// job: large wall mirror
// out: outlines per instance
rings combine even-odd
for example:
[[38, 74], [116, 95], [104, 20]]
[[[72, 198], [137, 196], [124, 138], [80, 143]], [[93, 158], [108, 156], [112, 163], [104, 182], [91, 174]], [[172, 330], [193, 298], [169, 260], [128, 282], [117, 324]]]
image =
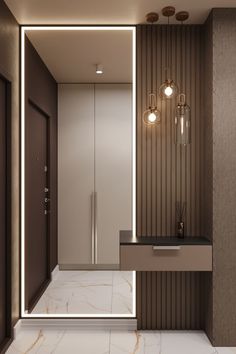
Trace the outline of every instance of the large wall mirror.
[[119, 231], [124, 230], [132, 230], [134, 236], [136, 231], [135, 174], [136, 165], [135, 150], [136, 121], [135, 82], [136, 70], [135, 27], [95, 26], [22, 26], [21, 31], [21, 313], [22, 317], [136, 317], [136, 305], [135, 272], [120, 272], [119, 257]]

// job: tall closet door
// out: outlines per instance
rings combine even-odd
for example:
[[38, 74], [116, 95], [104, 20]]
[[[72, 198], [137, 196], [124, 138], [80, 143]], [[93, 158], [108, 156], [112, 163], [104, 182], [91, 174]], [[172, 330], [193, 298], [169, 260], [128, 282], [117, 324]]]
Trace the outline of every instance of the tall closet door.
[[92, 264], [92, 203], [93, 201], [92, 194], [94, 190], [94, 85], [86, 84], [61, 84], [58, 88], [58, 158], [58, 182], [59, 186], [58, 193], [58, 202], [59, 208], [58, 212], [59, 250], [59, 264], [73, 268], [73, 265]]
[[119, 230], [130, 230], [132, 227], [132, 197], [131, 193], [132, 189], [132, 92], [130, 84], [95, 84], [95, 179], [96, 203], [97, 245], [96, 250], [97, 264], [119, 264]]

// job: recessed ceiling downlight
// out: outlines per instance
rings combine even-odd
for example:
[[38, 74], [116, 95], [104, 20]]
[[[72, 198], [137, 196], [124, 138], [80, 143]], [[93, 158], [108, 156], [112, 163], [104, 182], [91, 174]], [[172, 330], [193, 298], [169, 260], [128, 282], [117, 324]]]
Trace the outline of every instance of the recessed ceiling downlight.
[[103, 66], [101, 64], [97, 64], [96, 67], [96, 74], [100, 75], [103, 74]]

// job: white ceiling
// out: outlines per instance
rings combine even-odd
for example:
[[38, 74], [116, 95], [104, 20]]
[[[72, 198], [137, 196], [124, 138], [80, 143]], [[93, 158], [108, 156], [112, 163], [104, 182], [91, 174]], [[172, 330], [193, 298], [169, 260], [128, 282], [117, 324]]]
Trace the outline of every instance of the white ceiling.
[[[191, 16], [188, 23], [203, 23], [208, 15], [211, 9], [215, 7], [236, 7], [236, 0], [175, 0], [168, 2], [165, 0], [4, 0], [20, 24], [136, 24], [145, 22], [145, 16], [148, 12], [153, 11], [160, 12], [163, 7], [169, 5], [175, 6], [177, 11], [186, 10], [190, 12]], [[163, 24], [163, 19], [159, 22]]]
[[[125, 83], [132, 82], [132, 31], [125, 30], [121, 31], [108, 31], [110, 30], [88, 31], [83, 30], [75, 31], [46, 31], [38, 31], [27, 31], [27, 36], [56, 80], [61, 83], [70, 83], [74, 82], [87, 83], [91, 82], [94, 83]], [[96, 64], [102, 64], [104, 69], [103, 75], [97, 75], [95, 71], [96, 69]]]

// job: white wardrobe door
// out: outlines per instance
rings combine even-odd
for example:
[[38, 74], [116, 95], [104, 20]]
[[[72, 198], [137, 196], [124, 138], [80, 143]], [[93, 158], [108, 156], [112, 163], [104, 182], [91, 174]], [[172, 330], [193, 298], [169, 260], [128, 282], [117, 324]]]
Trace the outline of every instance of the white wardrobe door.
[[67, 265], [90, 264], [92, 260], [91, 213], [91, 195], [94, 189], [94, 85], [88, 84], [61, 84], [58, 88], [58, 174], [59, 179], [58, 182], [58, 203], [59, 265]]
[[132, 208], [132, 195], [131, 197], [132, 185], [132, 93], [130, 84], [95, 84], [95, 189], [97, 193], [97, 264], [119, 264], [119, 230], [127, 230], [131, 229]]

